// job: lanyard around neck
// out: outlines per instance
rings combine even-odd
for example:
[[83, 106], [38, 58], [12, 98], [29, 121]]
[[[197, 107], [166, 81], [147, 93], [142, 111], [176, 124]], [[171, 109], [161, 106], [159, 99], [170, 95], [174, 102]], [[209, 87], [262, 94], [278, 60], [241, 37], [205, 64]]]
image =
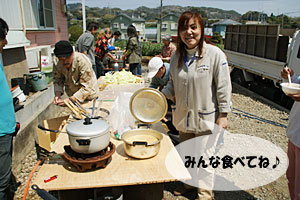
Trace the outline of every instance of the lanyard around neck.
[[196, 57], [195, 55], [195, 53], [188, 64], [188, 58], [186, 54], [184, 57], [184, 62], [187, 67], [187, 68], [192, 64]]

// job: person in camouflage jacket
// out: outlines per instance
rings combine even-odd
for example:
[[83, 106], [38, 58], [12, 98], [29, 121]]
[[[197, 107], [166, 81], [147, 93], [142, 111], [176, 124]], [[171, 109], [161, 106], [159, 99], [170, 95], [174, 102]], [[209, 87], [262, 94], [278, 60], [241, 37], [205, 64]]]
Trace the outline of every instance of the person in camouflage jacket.
[[68, 41], [59, 41], [55, 46], [54, 53], [57, 57], [54, 62], [53, 74], [54, 82], [54, 91], [55, 93], [54, 104], [61, 105], [65, 105], [61, 97], [65, 91], [68, 96], [74, 100], [78, 100], [82, 102], [85, 100], [91, 100], [97, 97], [99, 88], [98, 89], [97, 79], [95, 74], [92, 68], [92, 65], [88, 57], [83, 54], [78, 52], [74, 52], [72, 47]]

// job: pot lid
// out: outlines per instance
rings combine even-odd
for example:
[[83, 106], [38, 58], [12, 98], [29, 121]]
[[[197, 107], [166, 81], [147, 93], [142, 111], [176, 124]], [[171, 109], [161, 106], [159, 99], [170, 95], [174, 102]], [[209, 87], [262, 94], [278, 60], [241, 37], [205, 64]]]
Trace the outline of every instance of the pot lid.
[[42, 71], [40, 72], [33, 72], [26, 74], [23, 75], [27, 76], [33, 76], [38, 75], [42, 75], [45, 73]]
[[109, 126], [107, 122], [103, 120], [102, 120], [86, 118], [85, 119], [76, 121], [71, 123], [68, 126], [67, 124], [66, 130], [69, 135], [77, 137], [92, 137], [99, 136], [104, 134], [109, 130]]
[[151, 124], [155, 123], [161, 120], [165, 115], [167, 111], [167, 102], [165, 97], [164, 94], [157, 90], [152, 88], [143, 88], [141, 89], [136, 91], [132, 96], [130, 100], [130, 110], [135, 119], [136, 119], [141, 122]]

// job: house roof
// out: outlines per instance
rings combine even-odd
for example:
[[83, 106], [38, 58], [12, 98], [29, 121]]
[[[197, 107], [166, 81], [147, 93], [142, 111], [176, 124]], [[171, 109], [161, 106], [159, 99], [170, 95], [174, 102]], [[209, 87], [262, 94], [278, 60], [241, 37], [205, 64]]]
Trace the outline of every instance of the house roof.
[[118, 15], [115, 17], [122, 16], [123, 16], [131, 20], [132, 21], [140, 22], [144, 22], [145, 20], [146, 19], [142, 18], [131, 17], [128, 15], [124, 13], [122, 13]]
[[180, 15], [172, 13], [170, 13], [162, 17], [162, 19], [167, 17], [171, 15], [177, 17], [178, 19]]
[[212, 24], [212, 26], [217, 25], [235, 25], [233, 24], [238, 25], [242, 24], [238, 22], [230, 19], [224, 19], [226, 20], [222, 20], [218, 22]]

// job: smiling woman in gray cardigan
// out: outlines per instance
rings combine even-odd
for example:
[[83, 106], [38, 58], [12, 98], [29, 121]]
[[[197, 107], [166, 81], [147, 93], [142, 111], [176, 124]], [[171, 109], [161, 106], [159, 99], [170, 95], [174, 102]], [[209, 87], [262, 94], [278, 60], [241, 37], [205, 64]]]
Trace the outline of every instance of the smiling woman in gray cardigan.
[[[231, 97], [231, 83], [229, 69], [225, 54], [217, 47], [205, 41], [204, 30], [204, 23], [200, 14], [195, 12], [187, 11], [180, 16], [178, 23], [178, 40], [177, 49], [170, 62], [170, 78], [168, 83], [162, 91], [168, 99], [174, 100], [175, 105], [172, 111], [174, 125], [179, 132], [181, 142], [202, 135], [214, 134], [210, 124], [214, 123], [223, 128], [227, 128], [227, 113], [231, 111], [230, 107]], [[212, 191], [199, 188], [198, 193], [198, 199], [213, 199]], [[187, 187], [181, 187], [181, 193], [187, 192]]]

